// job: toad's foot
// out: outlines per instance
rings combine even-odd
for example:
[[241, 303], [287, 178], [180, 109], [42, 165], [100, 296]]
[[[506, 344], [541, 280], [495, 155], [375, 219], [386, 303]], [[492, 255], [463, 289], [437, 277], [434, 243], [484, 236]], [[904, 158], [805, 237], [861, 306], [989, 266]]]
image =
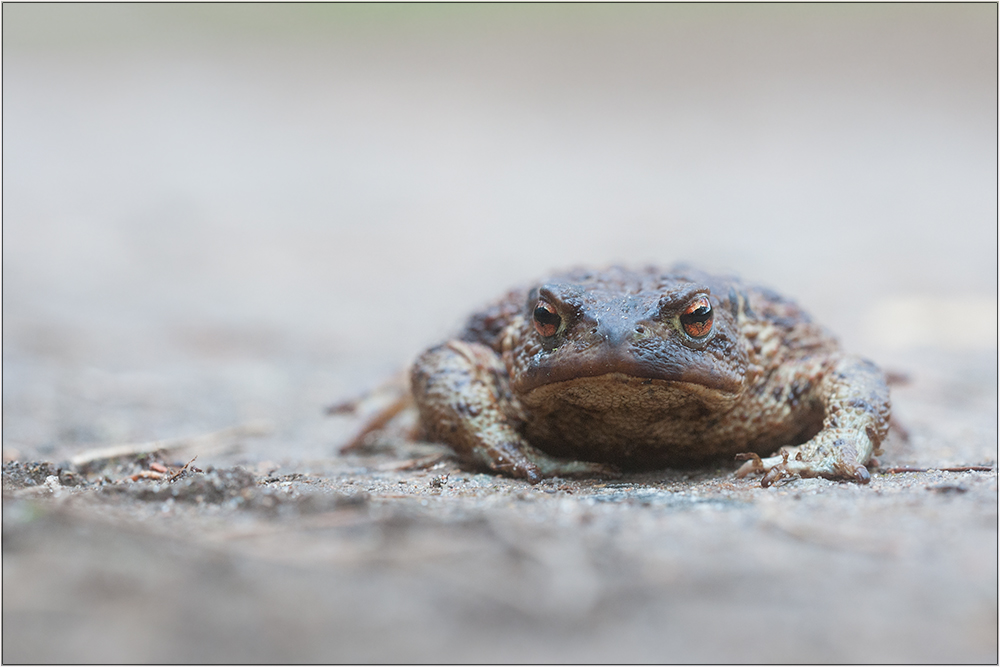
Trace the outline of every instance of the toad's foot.
[[806, 444], [796, 447], [782, 447], [777, 455], [763, 459], [755, 453], [739, 454], [736, 458], [747, 461], [737, 470], [736, 477], [742, 478], [752, 473], [762, 473], [761, 486], [766, 488], [780, 479], [793, 476], [851, 480], [861, 484], [870, 483], [870, 475], [865, 465], [870, 458], [873, 446], [866, 434], [852, 434], [833, 432], [824, 432]]
[[754, 472], [765, 473], [760, 484], [765, 487], [784, 477], [793, 476], [851, 480], [863, 484], [870, 482], [870, 475], [865, 466], [873, 456], [881, 453], [879, 446], [888, 431], [890, 409], [888, 388], [880, 370], [868, 361], [852, 357], [843, 357], [824, 375], [823, 379], [806, 398], [824, 406], [825, 414], [821, 430], [809, 441], [797, 447], [784, 447], [774, 456], [764, 459], [754, 454], [743, 454], [740, 458], [749, 460], [736, 472], [739, 478]]
[[534, 484], [545, 477], [608, 476], [617, 476], [617, 469], [602, 464], [556, 459], [531, 446], [518, 430], [523, 419], [520, 405], [510, 392], [505, 371], [497, 354], [484, 345], [460, 341], [451, 341], [426, 352], [415, 362], [411, 375], [412, 394], [420, 413], [422, 426], [429, 439], [449, 445], [462, 458], [476, 465], [507, 476], [526, 479]]
[[553, 477], [620, 477], [620, 471], [613, 466], [590, 462], [559, 459], [550, 456], [525, 443], [502, 442], [489, 444], [485, 443], [473, 446], [470, 458], [472, 462], [491, 471], [512, 477], [525, 479], [534, 484], [544, 478]]

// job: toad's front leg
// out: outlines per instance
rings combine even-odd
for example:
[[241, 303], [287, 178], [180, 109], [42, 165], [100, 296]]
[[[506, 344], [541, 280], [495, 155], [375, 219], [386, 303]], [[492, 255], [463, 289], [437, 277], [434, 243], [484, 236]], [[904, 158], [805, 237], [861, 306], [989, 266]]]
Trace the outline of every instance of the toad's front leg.
[[614, 474], [614, 470], [601, 464], [562, 460], [551, 457], [531, 446], [517, 429], [524, 419], [519, 404], [509, 391], [507, 373], [498, 355], [483, 344], [458, 341], [451, 341], [422, 353], [411, 370], [411, 389], [419, 412], [421, 425], [428, 439], [448, 444], [465, 460], [499, 473], [514, 477], [524, 478], [534, 483], [545, 477]]
[[871, 479], [865, 465], [873, 455], [880, 454], [879, 446], [888, 432], [890, 411], [889, 390], [883, 374], [872, 362], [852, 357], [845, 357], [837, 361], [817, 385], [810, 399], [823, 405], [825, 415], [821, 430], [809, 441], [797, 447], [785, 447], [775, 456], [763, 459], [753, 454], [740, 456], [749, 459], [737, 472], [738, 478], [754, 472], [765, 472], [761, 485], [766, 487], [783, 477], [794, 475], [835, 479], [850, 479], [866, 485]]

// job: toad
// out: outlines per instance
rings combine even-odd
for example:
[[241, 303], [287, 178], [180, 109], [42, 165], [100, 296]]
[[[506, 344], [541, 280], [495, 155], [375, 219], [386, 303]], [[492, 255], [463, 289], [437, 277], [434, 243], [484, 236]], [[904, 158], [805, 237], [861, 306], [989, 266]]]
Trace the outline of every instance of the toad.
[[552, 476], [612, 475], [618, 472], [691, 465], [733, 455], [746, 461], [736, 475], [762, 473], [763, 487], [790, 475], [870, 482], [866, 465], [887, 434], [890, 408], [886, 377], [873, 363], [843, 352], [835, 339], [794, 303], [769, 290], [681, 266], [669, 270], [613, 268], [602, 270], [575, 270], [552, 277], [529, 289], [516, 289], [469, 319], [459, 336], [425, 351], [411, 368], [411, 389], [425, 438], [449, 445], [460, 457], [478, 467], [533, 482]]

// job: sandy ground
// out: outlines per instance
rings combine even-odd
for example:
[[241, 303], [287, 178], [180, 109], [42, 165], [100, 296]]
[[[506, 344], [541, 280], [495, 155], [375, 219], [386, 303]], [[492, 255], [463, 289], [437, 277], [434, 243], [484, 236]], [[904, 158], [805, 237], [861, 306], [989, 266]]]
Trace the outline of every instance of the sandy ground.
[[[320, 6], [3, 5], [3, 662], [997, 662], [997, 10], [995, 5]], [[853, 349], [906, 380], [893, 386], [894, 413], [910, 436], [892, 435], [870, 486], [800, 479], [767, 489], [732, 476], [733, 462], [605, 480], [548, 480], [535, 486], [466, 470], [434, 448], [383, 436], [357, 455], [337, 454], [364, 419], [324, 416], [325, 407], [376, 387], [457, 328], [467, 313], [512, 286], [576, 264], [678, 262], [739, 273], [796, 299]], [[100, 447], [163, 440], [178, 447], [156, 456], [83, 466], [72, 459]], [[129, 478], [163, 463], [164, 478]], [[985, 465], [986, 471], [942, 472], [962, 465]], [[903, 465], [927, 472], [885, 473]]]

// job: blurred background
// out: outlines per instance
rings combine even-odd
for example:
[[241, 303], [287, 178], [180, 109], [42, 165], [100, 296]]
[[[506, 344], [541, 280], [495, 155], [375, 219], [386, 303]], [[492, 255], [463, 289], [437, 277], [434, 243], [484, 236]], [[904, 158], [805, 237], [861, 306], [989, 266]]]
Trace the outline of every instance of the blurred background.
[[[581, 496], [455, 471], [445, 498], [418, 473], [373, 471], [335, 453], [358, 425], [322, 415], [325, 406], [377, 386], [508, 288], [574, 265], [691, 263], [707, 270], [733, 272], [796, 299], [850, 349], [911, 380], [893, 388], [894, 412], [912, 435], [884, 458], [892, 465], [996, 464], [997, 431], [997, 4], [24, 4], [3, 4], [3, 459], [60, 461], [90, 447], [199, 434], [264, 419], [274, 428], [236, 453], [199, 456], [199, 465], [245, 465], [258, 472], [324, 470], [314, 489], [369, 488], [374, 500], [340, 533], [258, 521], [272, 541], [232, 536], [252, 519], [211, 506], [160, 511], [153, 503], [73, 505], [78, 514], [35, 521], [24, 502], [4, 502], [5, 662], [330, 661], [532, 661], [989, 662], [996, 659], [996, 477], [932, 483], [905, 474], [879, 488], [805, 480], [787, 497], [718, 477], [689, 484], [675, 475], [639, 490], [591, 489]], [[403, 488], [420, 488], [423, 500], [402, 499]]]

